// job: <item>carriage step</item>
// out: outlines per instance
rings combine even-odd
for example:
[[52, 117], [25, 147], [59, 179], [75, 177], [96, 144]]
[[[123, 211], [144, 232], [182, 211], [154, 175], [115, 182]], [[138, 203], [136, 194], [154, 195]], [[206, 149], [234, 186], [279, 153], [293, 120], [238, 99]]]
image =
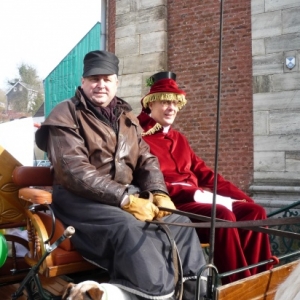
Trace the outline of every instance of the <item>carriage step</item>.
[[40, 277], [41, 283], [44, 289], [54, 296], [61, 296], [66, 288], [68, 281], [65, 280], [60, 277], [48, 278], [40, 275]]

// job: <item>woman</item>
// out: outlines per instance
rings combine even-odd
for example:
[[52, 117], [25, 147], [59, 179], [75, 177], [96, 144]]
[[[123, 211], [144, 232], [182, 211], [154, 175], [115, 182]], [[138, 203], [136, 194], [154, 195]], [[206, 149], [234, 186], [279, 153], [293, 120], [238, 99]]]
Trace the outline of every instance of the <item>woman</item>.
[[[158, 157], [163, 175], [171, 198], [178, 209], [184, 211], [207, 216], [211, 216], [212, 202], [212, 195], [215, 173], [208, 167], [202, 159], [195, 154], [184, 135], [171, 127], [179, 110], [186, 104], [185, 92], [179, 89], [175, 80], [176, 74], [169, 72], [160, 72], [151, 77], [152, 85], [150, 91], [142, 100], [142, 111], [138, 117], [144, 131], [143, 138], [149, 144], [151, 153]], [[214, 262], [220, 273], [247, 266], [271, 258], [269, 239], [266, 234], [240, 229], [226, 229], [220, 228], [215, 231], [215, 251]], [[267, 218], [264, 208], [256, 204], [249, 196], [218, 174], [217, 182], [216, 211], [216, 218], [232, 221], [258, 220]], [[224, 277], [223, 284], [232, 282], [271, 268], [269, 264]], [[202, 243], [209, 242], [209, 229], [198, 229], [197, 231]]]

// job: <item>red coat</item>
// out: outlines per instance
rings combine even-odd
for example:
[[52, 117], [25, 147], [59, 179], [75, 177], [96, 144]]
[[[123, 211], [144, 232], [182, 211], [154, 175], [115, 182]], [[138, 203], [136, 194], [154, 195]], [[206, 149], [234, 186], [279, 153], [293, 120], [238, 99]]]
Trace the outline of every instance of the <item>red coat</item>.
[[[190, 184], [194, 187], [189, 188], [184, 185], [184, 190], [191, 195], [194, 195], [195, 190], [203, 188], [213, 191], [214, 177], [214, 172], [208, 167], [202, 159], [197, 156], [191, 148], [185, 136], [171, 127], [168, 133], [164, 133], [160, 130], [154, 134], [144, 136], [144, 140], [149, 144], [151, 153], [158, 157], [161, 169], [171, 197], [174, 202], [179, 204], [182, 200], [181, 197], [177, 197], [178, 193], [182, 190], [182, 186], [176, 185], [171, 185], [171, 183], [185, 182]], [[249, 202], [254, 202], [252, 199], [230, 182], [226, 180], [220, 175], [218, 175], [217, 186], [217, 194], [239, 200], [245, 199]], [[141, 113], [138, 118], [145, 132], [153, 125], [154, 120], [145, 113]], [[189, 197], [183, 201], [193, 201], [193, 197]]]

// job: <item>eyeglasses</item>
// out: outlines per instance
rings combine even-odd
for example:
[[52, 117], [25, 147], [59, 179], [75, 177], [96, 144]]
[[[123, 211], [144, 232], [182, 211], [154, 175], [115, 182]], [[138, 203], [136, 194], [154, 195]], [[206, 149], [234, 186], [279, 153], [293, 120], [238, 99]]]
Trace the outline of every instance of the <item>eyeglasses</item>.
[[180, 101], [176, 100], [161, 100], [163, 101], [158, 101], [164, 108], [168, 107], [172, 105], [176, 107], [177, 108], [179, 107], [180, 103]]

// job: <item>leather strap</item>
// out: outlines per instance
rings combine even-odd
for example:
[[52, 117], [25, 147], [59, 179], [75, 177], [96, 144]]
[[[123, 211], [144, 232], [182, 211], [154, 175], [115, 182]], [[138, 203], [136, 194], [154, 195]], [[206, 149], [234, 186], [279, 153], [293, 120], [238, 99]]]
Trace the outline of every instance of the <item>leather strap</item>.
[[[183, 271], [181, 262], [176, 243], [169, 228], [165, 222], [161, 220], [159, 220], [159, 224], [158, 225], [163, 229], [167, 236], [170, 242], [172, 250], [172, 256], [174, 268], [174, 277], [175, 287], [178, 288], [178, 295], [175, 295], [176, 299], [180, 300], [182, 299], [183, 289]], [[180, 275], [180, 280], [179, 278]]]
[[[281, 225], [296, 224], [300, 224], [300, 217], [286, 217], [288, 218], [267, 219], [261, 220], [241, 221], [233, 222], [216, 218], [215, 228], [239, 228], [276, 235], [300, 240], [300, 234], [292, 232], [282, 231], [282, 230], [266, 228], [260, 226], [272, 226]], [[192, 219], [203, 221], [200, 223], [170, 223], [164, 222], [164, 224], [168, 225], [188, 227], [201, 228], [210, 228], [212, 223], [208, 222], [212, 218], [205, 216], [168, 208], [160, 207], [158, 209], [188, 217]], [[157, 220], [150, 221], [146, 220], [147, 222], [157, 224], [161, 224], [161, 221]]]

